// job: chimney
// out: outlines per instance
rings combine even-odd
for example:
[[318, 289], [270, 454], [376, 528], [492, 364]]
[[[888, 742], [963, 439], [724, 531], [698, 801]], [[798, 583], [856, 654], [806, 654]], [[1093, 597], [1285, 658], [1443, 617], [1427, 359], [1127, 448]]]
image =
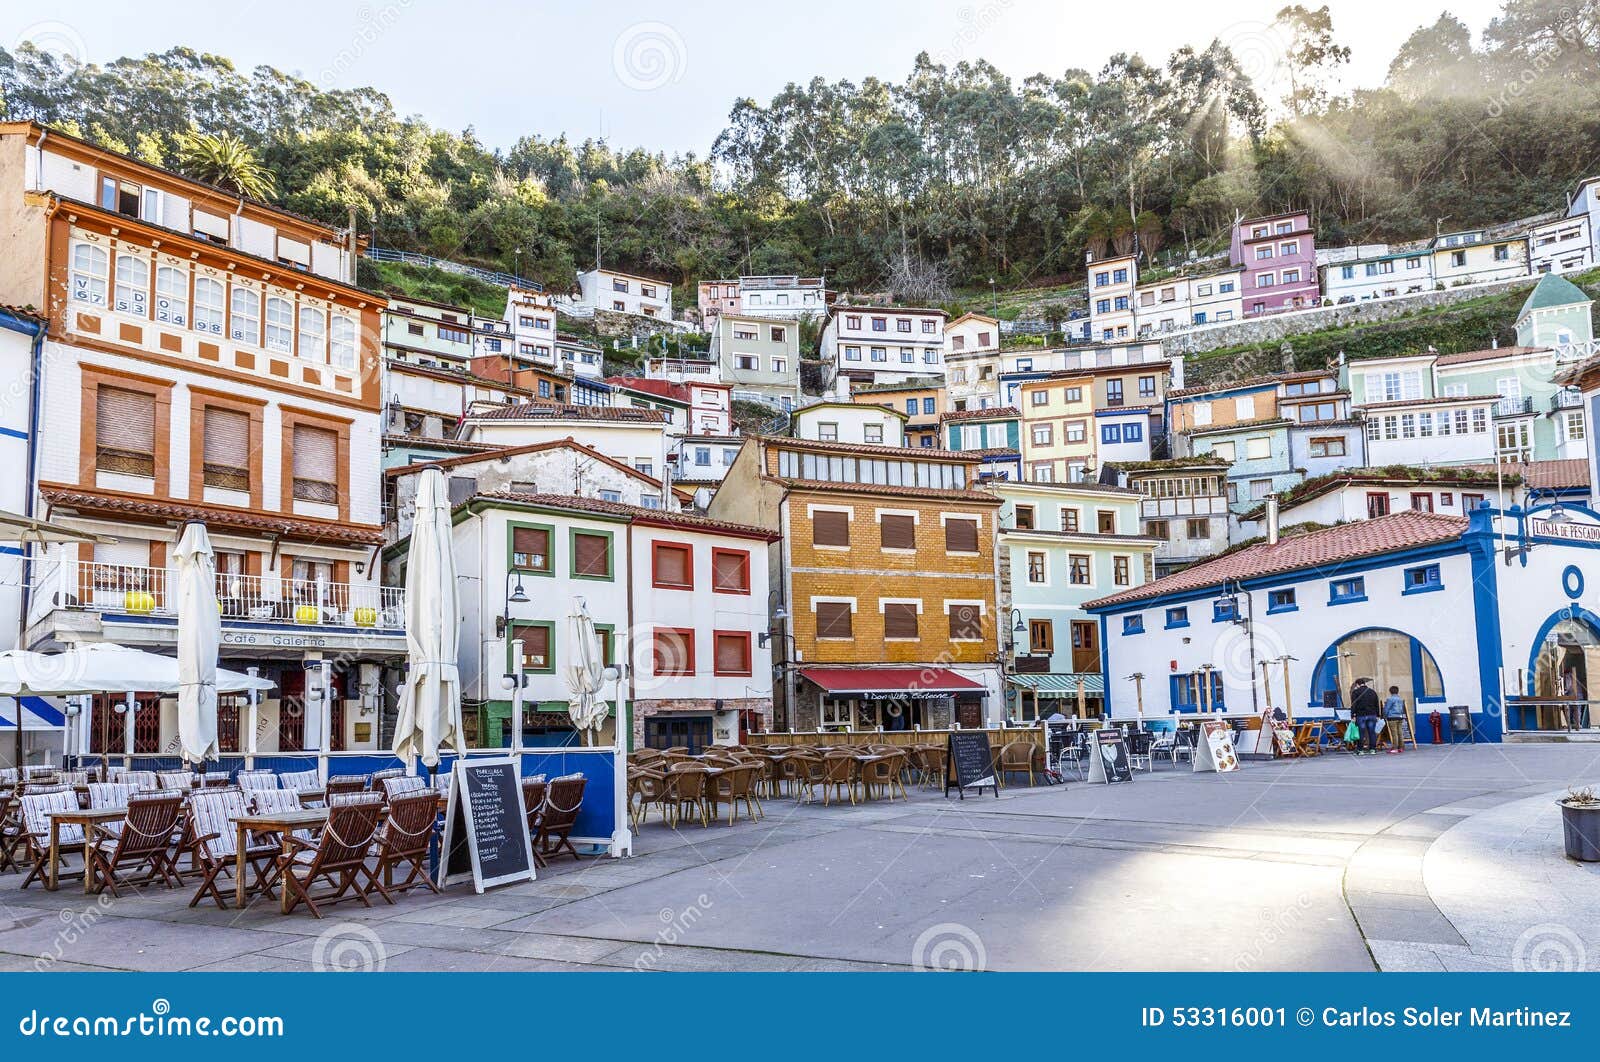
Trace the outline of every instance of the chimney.
[[1267, 498], [1265, 504], [1266, 536], [1268, 546], [1279, 544], [1279, 499], [1274, 495]]
[[358, 243], [356, 207], [352, 204], [348, 207], [347, 258], [348, 282], [353, 285], [358, 282]]

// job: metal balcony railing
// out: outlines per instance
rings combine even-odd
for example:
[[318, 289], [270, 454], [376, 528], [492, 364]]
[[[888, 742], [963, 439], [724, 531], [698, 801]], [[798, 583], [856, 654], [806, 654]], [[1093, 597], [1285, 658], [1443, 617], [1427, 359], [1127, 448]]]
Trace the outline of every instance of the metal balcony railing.
[[[278, 623], [290, 626], [339, 626], [395, 630], [404, 629], [404, 588], [258, 575], [219, 573], [216, 577], [218, 603], [223, 621]], [[70, 560], [48, 568], [35, 588], [56, 609], [150, 616], [176, 616], [177, 603], [175, 572], [169, 569]]]
[[1574, 389], [1563, 389], [1551, 397], [1551, 412], [1576, 409], [1582, 409], [1583, 399], [1581, 392]]
[[1493, 413], [1494, 417], [1512, 417], [1529, 414], [1535, 412], [1534, 399], [1530, 396], [1527, 397], [1510, 397], [1502, 398], [1495, 404]]

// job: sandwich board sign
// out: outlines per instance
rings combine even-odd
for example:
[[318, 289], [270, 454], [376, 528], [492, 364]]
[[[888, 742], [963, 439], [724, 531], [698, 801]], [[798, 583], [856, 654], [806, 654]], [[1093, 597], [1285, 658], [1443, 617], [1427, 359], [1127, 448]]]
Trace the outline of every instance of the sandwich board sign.
[[1195, 773], [1206, 772], [1230, 773], [1239, 769], [1239, 760], [1234, 744], [1232, 728], [1222, 720], [1206, 720], [1200, 724], [1201, 732], [1193, 758], [1193, 769]]
[[1300, 754], [1295, 742], [1293, 729], [1286, 720], [1277, 718], [1269, 711], [1262, 716], [1262, 727], [1264, 732], [1270, 735], [1275, 754], [1284, 757], [1294, 757]]
[[1090, 783], [1101, 782], [1108, 784], [1133, 781], [1133, 776], [1127, 741], [1121, 731], [1114, 728], [1105, 728], [1095, 732], [1087, 778]]
[[520, 781], [519, 763], [510, 757], [456, 759], [447, 805], [439, 883], [441, 887], [470, 875], [476, 892], [481, 894], [489, 887], [536, 878]]
[[957, 789], [959, 798], [964, 800], [964, 790], [971, 787], [981, 793], [982, 788], [991, 787], [998, 799], [998, 783], [987, 733], [980, 731], [968, 731], [952, 730], [948, 737], [945, 797], [953, 784]]

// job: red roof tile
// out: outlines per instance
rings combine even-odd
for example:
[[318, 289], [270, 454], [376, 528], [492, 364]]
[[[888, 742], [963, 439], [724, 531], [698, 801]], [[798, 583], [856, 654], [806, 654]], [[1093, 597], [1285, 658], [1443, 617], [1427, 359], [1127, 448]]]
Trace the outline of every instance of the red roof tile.
[[1020, 411], [1015, 407], [1008, 406], [983, 409], [972, 409], [946, 412], [941, 418], [942, 422], [977, 419], [999, 419], [1020, 417]]
[[775, 541], [780, 537], [776, 532], [760, 527], [735, 523], [687, 513], [674, 513], [592, 498], [552, 494], [538, 494], [509, 491], [479, 493], [476, 498], [517, 502], [532, 505], [626, 518], [636, 523], [675, 527], [712, 533], [724, 533], [742, 537]]
[[519, 404], [499, 407], [469, 414], [467, 420], [546, 420], [557, 419], [629, 422], [643, 424], [666, 424], [671, 419], [662, 411], [628, 407], [612, 407], [566, 404]]
[[228, 530], [281, 535], [296, 541], [359, 545], [382, 544], [384, 537], [382, 528], [200, 504], [167, 501], [122, 493], [75, 487], [70, 485], [42, 483], [39, 492], [49, 504], [90, 514], [142, 518], [157, 522], [201, 520], [214, 530]]
[[980, 505], [995, 506], [1002, 504], [1001, 500], [983, 491], [954, 489], [899, 486], [769, 477], [794, 489], [821, 492], [855, 493], [966, 502]]
[[1549, 348], [1540, 347], [1509, 346], [1440, 355], [1434, 363], [1439, 366], [1448, 366], [1529, 354], [1549, 352]]
[[1275, 544], [1262, 543], [1200, 564], [1135, 588], [1084, 603], [1089, 609], [1126, 604], [1174, 593], [1199, 590], [1225, 583], [1306, 569], [1334, 566], [1351, 560], [1448, 541], [1459, 537], [1469, 527], [1467, 518], [1419, 511], [1406, 511], [1375, 519], [1360, 521], [1283, 538]]
[[[1588, 460], [1583, 458], [1533, 461], [1525, 464], [1507, 463], [1504, 467], [1507, 474], [1514, 473], [1520, 476], [1524, 485], [1531, 488], [1564, 489], [1580, 489], [1590, 486]], [[1492, 475], [1497, 471], [1497, 466], [1491, 462], [1460, 466]]]

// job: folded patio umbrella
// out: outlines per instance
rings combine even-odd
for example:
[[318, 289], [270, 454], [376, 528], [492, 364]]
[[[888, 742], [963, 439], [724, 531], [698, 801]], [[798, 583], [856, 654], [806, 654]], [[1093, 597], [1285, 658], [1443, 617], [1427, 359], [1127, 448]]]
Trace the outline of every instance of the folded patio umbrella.
[[573, 609], [569, 616], [569, 643], [566, 679], [572, 698], [569, 702], [568, 713], [575, 728], [584, 733], [586, 744], [593, 744], [595, 735], [603, 725], [610, 709], [599, 696], [603, 675], [596, 630], [583, 598], [574, 598]]
[[177, 697], [180, 750], [185, 763], [201, 764], [218, 756], [217, 683], [218, 656], [221, 642], [221, 618], [216, 595], [215, 558], [204, 523], [196, 521], [185, 524], [175, 555], [176, 571], [179, 691]]
[[[177, 659], [107, 642], [73, 647], [63, 652], [46, 654], [25, 650], [0, 651], [0, 696], [65, 696], [98, 693], [140, 692], [171, 696], [179, 693], [179, 672]], [[216, 672], [216, 689], [222, 693], [240, 693], [252, 690], [265, 692], [275, 688], [271, 681], [220, 668]]]
[[407, 560], [405, 609], [408, 667], [401, 692], [393, 752], [404, 761], [416, 754], [430, 770], [438, 765], [440, 748], [447, 744], [462, 754], [460, 684], [457, 657], [460, 613], [449, 504], [442, 472], [435, 467], [421, 472]]

